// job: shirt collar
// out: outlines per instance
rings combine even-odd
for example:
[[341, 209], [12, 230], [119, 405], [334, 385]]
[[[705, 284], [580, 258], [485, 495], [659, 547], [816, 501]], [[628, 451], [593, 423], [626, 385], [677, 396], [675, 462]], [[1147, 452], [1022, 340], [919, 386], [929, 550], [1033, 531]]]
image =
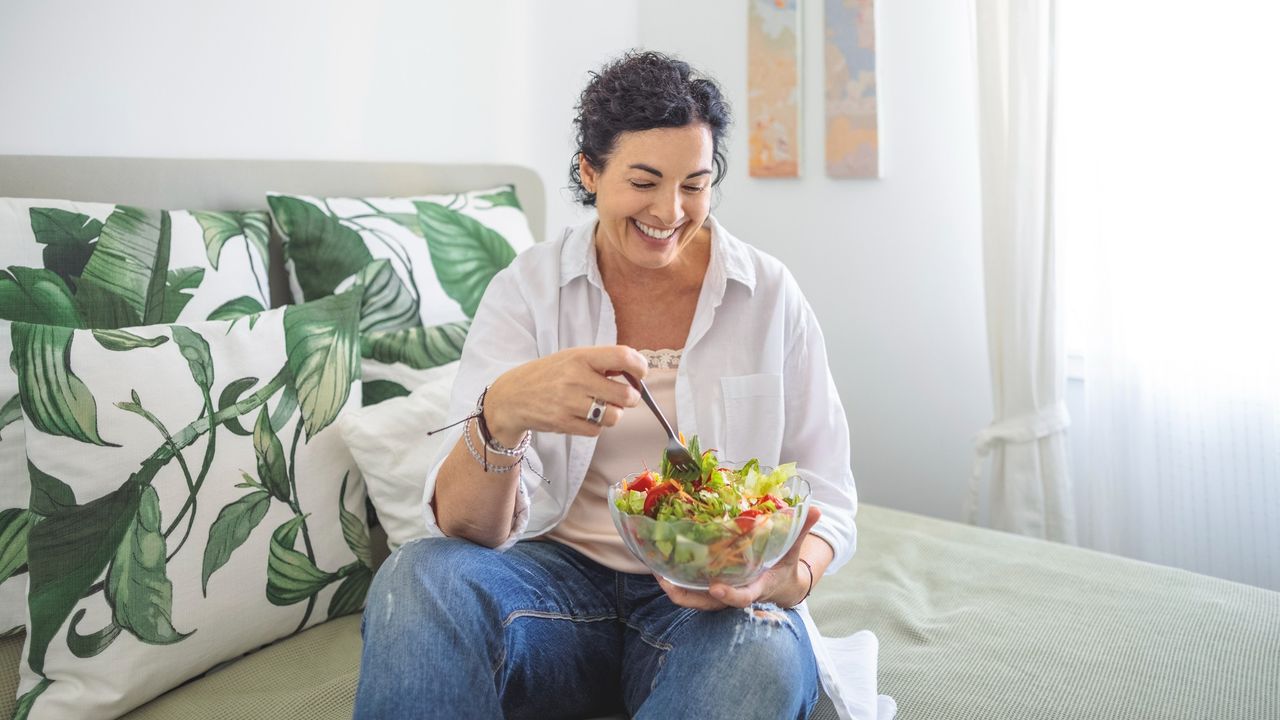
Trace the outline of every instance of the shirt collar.
[[[756, 281], [755, 268], [746, 245], [726, 231], [712, 215], [706, 219], [712, 234], [711, 268], [707, 278], [723, 278], [736, 281], [745, 286], [749, 293], [754, 293]], [[603, 288], [599, 270], [593, 238], [598, 221], [594, 218], [566, 231], [560, 265], [560, 288], [577, 278], [585, 275], [590, 283], [598, 287]]]

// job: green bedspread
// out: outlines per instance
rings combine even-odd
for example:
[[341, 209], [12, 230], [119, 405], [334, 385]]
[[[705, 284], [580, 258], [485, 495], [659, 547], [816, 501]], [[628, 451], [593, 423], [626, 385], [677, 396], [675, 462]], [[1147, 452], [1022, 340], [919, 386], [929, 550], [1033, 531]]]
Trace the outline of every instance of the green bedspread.
[[[870, 628], [880, 637], [879, 690], [896, 698], [901, 720], [1044, 719], [1054, 718], [1268, 720], [1280, 719], [1280, 593], [1078, 549], [865, 505], [859, 512], [859, 554], [840, 574], [823, 582], [809, 604], [822, 631], [834, 636]], [[331, 622], [251, 655], [172, 692], [127, 716], [131, 720], [265, 718], [349, 718], [359, 662], [359, 618], [354, 616]], [[0, 718], [11, 712], [21, 638], [0, 641]], [[820, 720], [836, 717], [825, 700], [814, 716]]]

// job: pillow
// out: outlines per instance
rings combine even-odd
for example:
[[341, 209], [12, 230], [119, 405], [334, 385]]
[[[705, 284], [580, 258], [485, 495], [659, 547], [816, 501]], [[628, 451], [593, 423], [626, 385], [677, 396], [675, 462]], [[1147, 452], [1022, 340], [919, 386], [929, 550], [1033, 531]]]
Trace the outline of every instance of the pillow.
[[358, 470], [333, 424], [348, 408], [359, 406], [358, 296], [348, 293], [317, 302], [282, 308], [241, 319], [97, 332], [14, 322], [12, 339], [25, 421], [32, 491], [28, 563], [28, 627], [17, 717], [113, 718], [228, 659], [332, 617], [361, 610], [373, 573], [367, 529], [360, 517], [366, 493]]
[[427, 474], [442, 449], [444, 434], [427, 435], [428, 431], [440, 428], [455, 419], [446, 416], [459, 363], [455, 362], [423, 372], [420, 386], [409, 395], [346, 413], [338, 422], [342, 436], [361, 471], [371, 499], [388, 537], [388, 547], [392, 550], [411, 540], [426, 536], [423, 496]]
[[269, 193], [271, 213], [284, 241], [285, 257], [293, 294], [298, 301], [313, 300], [357, 284], [364, 290], [361, 326], [365, 371], [372, 380], [366, 403], [406, 395], [420, 383], [417, 372], [457, 360], [472, 317], [491, 278], [534, 242], [529, 226], [512, 186], [452, 195], [401, 198], [320, 198]]
[[19, 630], [23, 620], [23, 583], [15, 577], [25, 571], [26, 536], [33, 517], [26, 510], [30, 494], [16, 376], [10, 368], [10, 320], [70, 327], [108, 329], [148, 324], [233, 317], [262, 309], [269, 304], [267, 261], [268, 215], [264, 212], [199, 212], [147, 210], [128, 206], [55, 200], [0, 198], [0, 559], [0, 632]]

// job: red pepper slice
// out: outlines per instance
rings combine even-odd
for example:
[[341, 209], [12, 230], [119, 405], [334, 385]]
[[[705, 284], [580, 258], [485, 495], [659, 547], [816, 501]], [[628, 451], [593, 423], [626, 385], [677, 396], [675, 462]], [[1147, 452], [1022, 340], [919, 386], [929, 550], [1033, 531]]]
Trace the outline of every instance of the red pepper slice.
[[760, 510], [753, 508], [742, 511], [734, 520], [741, 532], [745, 533], [751, 531], [757, 523], [759, 519], [763, 514]]

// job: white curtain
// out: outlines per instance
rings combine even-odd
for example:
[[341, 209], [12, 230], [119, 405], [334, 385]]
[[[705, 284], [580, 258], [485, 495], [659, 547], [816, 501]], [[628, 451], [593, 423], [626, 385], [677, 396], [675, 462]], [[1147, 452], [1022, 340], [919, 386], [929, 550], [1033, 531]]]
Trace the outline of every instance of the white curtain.
[[1059, 298], [1059, 267], [1053, 221], [1054, 3], [1050, 0], [975, 0], [985, 284], [994, 413], [993, 422], [979, 434], [967, 510], [970, 522], [976, 521], [984, 460], [990, 456], [989, 523], [995, 528], [1058, 541], [1075, 542], [1076, 534], [1065, 432], [1069, 422], [1065, 404], [1065, 359]]
[[1084, 461], [1076, 466], [1081, 545], [1280, 590], [1280, 211], [1280, 97], [1275, 90], [1280, 51], [1273, 38], [1280, 16], [1275, 4], [1228, 0], [1180, 13], [1172, 6], [1125, 0], [1070, 0], [1059, 7], [1058, 235], [1067, 261], [1068, 336], [1072, 351], [1083, 356], [1084, 412], [1075, 419]]

